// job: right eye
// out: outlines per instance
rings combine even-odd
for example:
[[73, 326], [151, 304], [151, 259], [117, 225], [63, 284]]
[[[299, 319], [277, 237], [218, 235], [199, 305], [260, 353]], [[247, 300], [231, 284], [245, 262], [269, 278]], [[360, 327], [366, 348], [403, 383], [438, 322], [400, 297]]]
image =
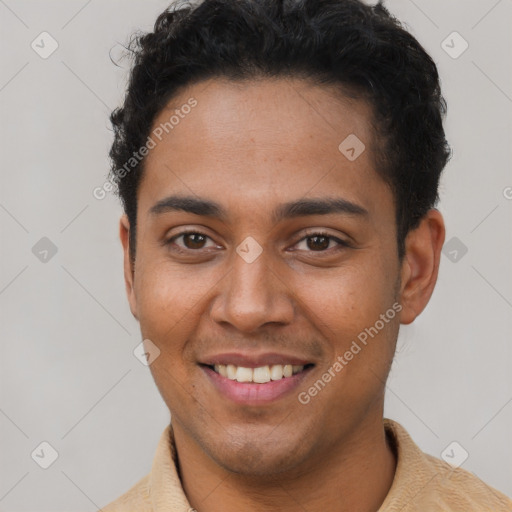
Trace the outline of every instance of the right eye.
[[[210, 237], [202, 233], [197, 231], [188, 230], [177, 234], [172, 237], [166, 241], [166, 245], [172, 246], [175, 245], [178, 249], [179, 252], [184, 252], [189, 251], [193, 252], [209, 247], [205, 246], [206, 241], [211, 239]], [[218, 247], [212, 240], [212, 244], [210, 247]], [[176, 242], [181, 239], [182, 243]]]

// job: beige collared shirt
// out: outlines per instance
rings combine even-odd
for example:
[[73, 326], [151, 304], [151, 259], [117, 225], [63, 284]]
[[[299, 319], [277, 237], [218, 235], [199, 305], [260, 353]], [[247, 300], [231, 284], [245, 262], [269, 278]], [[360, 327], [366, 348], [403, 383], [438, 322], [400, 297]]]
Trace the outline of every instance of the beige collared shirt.
[[[445, 462], [421, 451], [404, 428], [397, 422], [384, 418], [384, 424], [387, 434], [397, 448], [397, 466], [392, 486], [382, 505], [377, 512], [507, 512], [512, 512], [512, 500], [495, 489], [489, 486], [471, 473], [461, 468], [454, 468]], [[187, 500], [177, 472], [174, 439], [169, 425], [162, 433], [153, 462], [151, 472], [143, 478], [122, 496], [102, 509], [103, 512], [189, 512], [193, 510]]]

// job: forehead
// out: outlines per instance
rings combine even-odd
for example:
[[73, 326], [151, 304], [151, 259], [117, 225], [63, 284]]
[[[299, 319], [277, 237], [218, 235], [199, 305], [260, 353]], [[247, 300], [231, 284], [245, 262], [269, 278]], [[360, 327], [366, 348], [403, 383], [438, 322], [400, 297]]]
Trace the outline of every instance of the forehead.
[[[273, 200], [342, 193], [346, 199], [364, 205], [371, 212], [376, 194], [382, 194], [387, 187], [375, 171], [373, 161], [372, 110], [365, 102], [347, 97], [330, 87], [315, 86], [303, 80], [286, 78], [235, 82], [222, 79], [212, 79], [189, 86], [174, 97], [155, 119], [152, 133], [162, 132], [146, 159], [144, 175], [139, 191], [141, 206], [147, 210], [166, 195], [177, 194], [215, 197], [227, 200], [235, 196], [247, 204], [266, 204]], [[171, 129], [169, 121], [172, 115], [174, 119]], [[183, 108], [186, 104], [195, 106]]]

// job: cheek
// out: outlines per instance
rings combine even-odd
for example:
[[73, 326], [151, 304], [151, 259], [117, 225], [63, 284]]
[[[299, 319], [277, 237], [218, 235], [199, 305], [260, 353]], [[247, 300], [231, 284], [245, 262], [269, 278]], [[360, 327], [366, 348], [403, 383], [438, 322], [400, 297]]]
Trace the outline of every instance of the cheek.
[[191, 393], [193, 394], [193, 383], [190, 379], [191, 358], [186, 356], [187, 341], [197, 324], [197, 304], [204, 292], [190, 276], [165, 261], [142, 265], [136, 279], [136, 293], [141, 333], [144, 339], [150, 339], [161, 350], [159, 355], [149, 367], [156, 385], [167, 406], [172, 410], [178, 410], [183, 407], [190, 407]]
[[307, 305], [305, 312], [329, 343], [329, 359], [324, 370], [329, 370], [337, 360], [341, 364], [331, 371], [337, 374], [333, 381], [332, 391], [343, 389], [343, 394], [332, 399], [348, 400], [366, 394], [370, 395], [382, 386], [381, 380], [385, 380], [394, 352], [394, 348], [399, 325], [397, 312], [393, 307], [395, 300], [393, 270], [384, 268], [384, 264], [373, 256], [373, 263], [348, 265], [320, 278], [311, 279], [306, 287], [296, 288], [302, 290], [299, 303]]
[[156, 257], [151, 263], [147, 257], [145, 261], [141, 259], [135, 284], [140, 327], [143, 338], [151, 340], [160, 350], [160, 356], [151, 364], [150, 368], [158, 388], [168, 404], [173, 400], [172, 396], [181, 396], [180, 400], [184, 403], [190, 394], [182, 395], [183, 389], [191, 387], [190, 372], [194, 370], [196, 364], [188, 342], [199, 324], [208, 292], [216, 281], [211, 271], [205, 271], [203, 275], [198, 275], [185, 266], [179, 268], [168, 261], [157, 261]]
[[[295, 288], [299, 304], [303, 304], [307, 307], [305, 315], [309, 309], [312, 316], [311, 320], [318, 325], [326, 327], [325, 333], [326, 337], [356, 335], [364, 328], [374, 324], [381, 314], [392, 306], [394, 299], [392, 271], [386, 269], [378, 262], [365, 264], [363, 260], [334, 269], [330, 272], [317, 273], [315, 277], [307, 280], [307, 286], [302, 282], [295, 282]], [[368, 253], [368, 258], [361, 258], [370, 260]]]
[[135, 283], [135, 287], [139, 317], [142, 332], [149, 337], [154, 336], [164, 341], [167, 335], [171, 335], [181, 331], [187, 324], [187, 318], [197, 315], [196, 306], [207, 291], [208, 287], [205, 282], [192, 276], [190, 272], [171, 265], [167, 262], [155, 262], [145, 266], [141, 264]]

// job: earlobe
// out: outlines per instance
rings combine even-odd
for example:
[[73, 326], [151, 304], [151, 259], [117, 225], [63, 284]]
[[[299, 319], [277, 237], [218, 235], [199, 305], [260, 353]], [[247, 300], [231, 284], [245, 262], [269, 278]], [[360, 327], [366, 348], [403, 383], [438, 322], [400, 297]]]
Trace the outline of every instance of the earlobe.
[[433, 292], [438, 276], [441, 250], [445, 239], [445, 229], [443, 217], [437, 209], [430, 209], [422, 219], [419, 226], [408, 234], [405, 244], [406, 248], [404, 259], [402, 265], [401, 299], [402, 309], [400, 321], [403, 324], [410, 324], [425, 308]]
[[119, 232], [123, 249], [124, 267], [124, 277], [127, 296], [132, 314], [138, 321], [136, 297], [134, 286], [134, 276], [135, 278], [134, 270], [130, 256], [130, 226], [127, 215], [123, 214], [120, 220]]

